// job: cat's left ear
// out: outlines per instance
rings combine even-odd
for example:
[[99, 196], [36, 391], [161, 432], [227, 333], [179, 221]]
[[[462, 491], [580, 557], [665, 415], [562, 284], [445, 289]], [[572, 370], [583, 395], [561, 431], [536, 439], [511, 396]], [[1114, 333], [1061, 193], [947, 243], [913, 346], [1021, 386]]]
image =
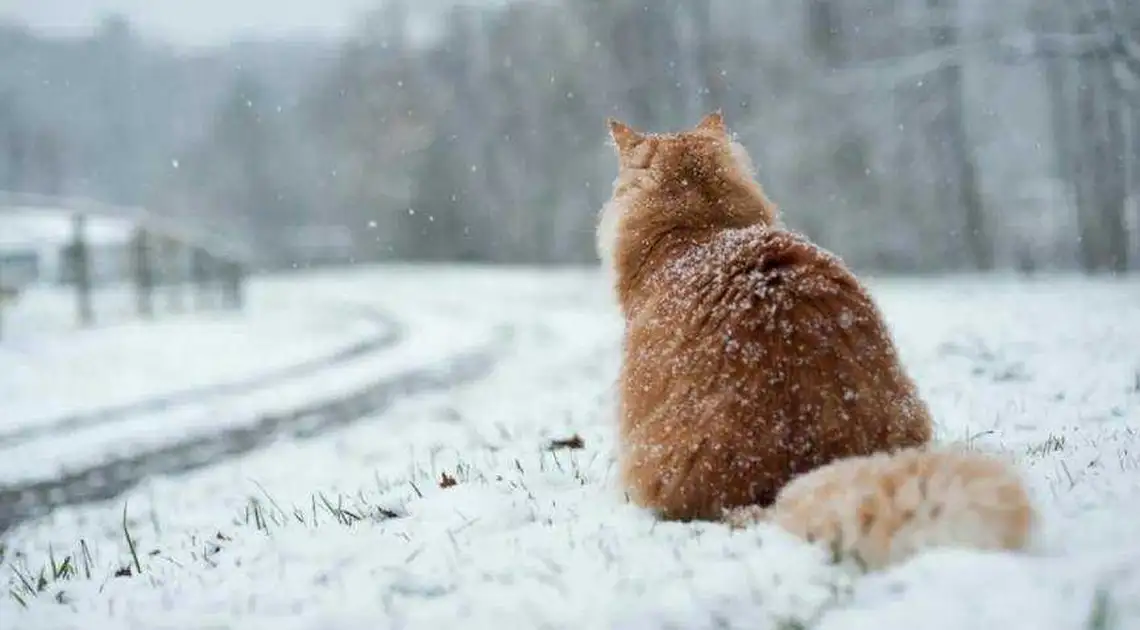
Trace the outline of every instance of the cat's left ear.
[[704, 117], [698, 124], [696, 128], [702, 130], [711, 131], [722, 136], [727, 136], [727, 130], [722, 111], [718, 109]]
[[609, 129], [611, 137], [620, 155], [626, 155], [630, 150], [644, 139], [644, 135], [634, 130], [624, 123], [613, 118], [607, 118], [607, 125]]

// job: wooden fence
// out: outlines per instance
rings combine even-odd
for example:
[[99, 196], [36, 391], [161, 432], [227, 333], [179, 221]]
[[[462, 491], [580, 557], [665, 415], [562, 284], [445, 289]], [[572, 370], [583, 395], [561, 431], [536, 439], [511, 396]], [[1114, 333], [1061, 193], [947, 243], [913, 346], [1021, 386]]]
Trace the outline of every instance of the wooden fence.
[[[115, 249], [115, 254], [122, 257], [125, 280], [131, 286], [134, 297], [134, 312], [141, 318], [150, 319], [163, 312], [174, 313], [208, 309], [240, 310], [243, 306], [247, 271], [246, 258], [236, 248], [209, 242], [191, 231], [153, 220], [141, 220], [132, 217], [133, 230], [128, 241]], [[75, 320], [80, 327], [94, 326], [99, 318], [94, 300], [102, 285], [93, 278], [93, 249], [89, 233], [90, 212], [74, 211], [71, 215], [70, 238], [59, 250], [59, 276], [56, 280], [74, 292]], [[0, 339], [4, 332], [4, 310], [18, 306], [21, 291], [28, 288], [17, 281], [5, 280], [6, 264], [0, 258]]]

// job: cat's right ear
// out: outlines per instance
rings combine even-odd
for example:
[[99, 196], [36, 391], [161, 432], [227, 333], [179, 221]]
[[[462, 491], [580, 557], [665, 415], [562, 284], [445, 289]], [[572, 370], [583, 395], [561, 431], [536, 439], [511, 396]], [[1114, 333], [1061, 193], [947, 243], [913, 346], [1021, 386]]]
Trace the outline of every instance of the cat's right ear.
[[644, 139], [644, 135], [637, 132], [627, 125], [613, 118], [608, 118], [607, 122], [610, 132], [611, 137], [620, 154], [626, 154]]
[[697, 129], [701, 129], [714, 132], [716, 134], [723, 136], [727, 136], [727, 130], [722, 111], [719, 109], [705, 116], [697, 125]]

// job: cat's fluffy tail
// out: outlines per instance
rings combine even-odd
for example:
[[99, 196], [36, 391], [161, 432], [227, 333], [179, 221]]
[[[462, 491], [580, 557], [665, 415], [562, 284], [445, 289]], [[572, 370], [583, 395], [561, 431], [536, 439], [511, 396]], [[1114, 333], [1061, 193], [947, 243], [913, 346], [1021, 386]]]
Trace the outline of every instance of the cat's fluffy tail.
[[1029, 544], [1037, 515], [1016, 467], [997, 456], [959, 447], [903, 449], [892, 453], [842, 459], [794, 478], [782, 489], [772, 507], [741, 507], [725, 513], [725, 521], [735, 528], [759, 521], [771, 522], [808, 541], [827, 545], [839, 558], [851, 558], [873, 571], [905, 560], [924, 548], [953, 547], [986, 550], [1024, 550]]

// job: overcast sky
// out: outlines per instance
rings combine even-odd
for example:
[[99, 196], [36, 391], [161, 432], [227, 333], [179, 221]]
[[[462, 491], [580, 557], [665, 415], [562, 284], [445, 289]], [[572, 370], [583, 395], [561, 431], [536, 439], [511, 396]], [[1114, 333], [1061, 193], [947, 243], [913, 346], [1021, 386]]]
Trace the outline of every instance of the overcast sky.
[[103, 15], [114, 12], [128, 16], [139, 32], [149, 38], [162, 39], [178, 45], [189, 46], [213, 45], [248, 36], [266, 38], [284, 35], [314, 35], [322, 37], [335, 37], [345, 34], [363, 10], [377, 5], [380, 0], [0, 0], [0, 19], [17, 20], [47, 33], [80, 34], [90, 31]]

